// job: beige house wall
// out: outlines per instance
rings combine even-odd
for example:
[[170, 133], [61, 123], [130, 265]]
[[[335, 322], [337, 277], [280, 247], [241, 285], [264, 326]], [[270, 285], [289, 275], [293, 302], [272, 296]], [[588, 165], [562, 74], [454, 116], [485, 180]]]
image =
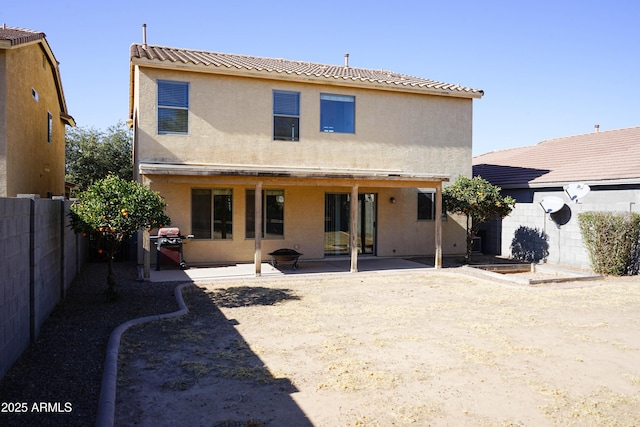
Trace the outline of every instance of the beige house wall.
[[[64, 195], [65, 133], [65, 125], [61, 118], [60, 99], [54, 76], [55, 72], [47, 54], [38, 42], [17, 48], [2, 50], [3, 65], [1, 78], [4, 82], [5, 99], [4, 122], [0, 129], [3, 134], [0, 138], [1, 168], [5, 180], [0, 190], [0, 197], [13, 197], [21, 193], [38, 194], [44, 198], [50, 193], [54, 195]], [[48, 142], [48, 113], [52, 114], [52, 143]], [[32, 90], [37, 92], [37, 101], [34, 97]]]
[[[178, 226], [183, 234], [191, 234], [191, 188], [224, 188], [233, 190], [233, 239], [223, 240], [204, 240], [196, 238], [186, 242], [183, 248], [185, 260], [190, 264], [218, 262], [247, 262], [253, 259], [255, 248], [254, 238], [245, 238], [245, 223], [246, 213], [245, 200], [246, 190], [255, 190], [255, 185], [250, 183], [236, 184], [230, 183], [219, 185], [214, 178], [188, 178], [190, 182], [180, 183], [173, 177], [147, 177], [150, 188], [160, 193], [168, 202], [166, 213], [172, 218], [172, 226]], [[435, 255], [435, 221], [417, 221], [417, 190], [413, 188], [388, 188], [360, 186], [359, 193], [373, 193], [377, 195], [376, 242], [376, 255], [388, 257]], [[286, 184], [283, 180], [282, 185], [274, 184], [264, 185], [263, 189], [281, 189], [285, 191], [284, 224], [284, 237], [280, 239], [262, 239], [262, 255], [265, 260], [269, 259], [268, 253], [284, 247], [294, 248], [305, 255], [301, 259], [322, 259], [324, 255], [324, 206], [326, 193], [350, 193], [350, 186], [329, 186], [323, 187]], [[465, 232], [459, 223], [450, 216], [443, 224], [443, 255], [460, 254], [465, 249]], [[393, 196], [395, 203], [390, 201]]]
[[[323, 170], [373, 170], [422, 175], [449, 176], [452, 182], [459, 175], [471, 175], [472, 99], [394, 91], [357, 88], [335, 85], [252, 78], [134, 66], [132, 101], [135, 171], [141, 163], [234, 166], [241, 171], [250, 167], [289, 169], [304, 168]], [[255, 182], [247, 178], [232, 179], [201, 176], [147, 175], [140, 179], [164, 197], [168, 204], [167, 213], [184, 234], [191, 234], [191, 188], [231, 188], [233, 192], [233, 240], [192, 240], [184, 245], [185, 260], [190, 264], [218, 262], [252, 262], [255, 250], [255, 240], [245, 238], [245, 190], [255, 188]], [[357, 181], [359, 193], [377, 194], [376, 256], [425, 256], [435, 254], [435, 221], [417, 221], [417, 187], [378, 185]], [[284, 247], [294, 248], [303, 253], [303, 259], [320, 259], [324, 257], [324, 206], [326, 193], [350, 193], [350, 185], [306, 185], [287, 177], [278, 182], [265, 183], [263, 189], [285, 189], [285, 230], [283, 240], [262, 239], [262, 259], [269, 259], [268, 252]], [[157, 135], [157, 83], [158, 79], [189, 82], [189, 135]], [[354, 134], [320, 132], [320, 93], [355, 95], [356, 125]], [[273, 116], [273, 90], [300, 91], [300, 141], [274, 141], [272, 136]], [[465, 253], [464, 219], [449, 216], [442, 224], [442, 251], [444, 255]], [[439, 181], [428, 186], [435, 189]]]
[[[338, 169], [375, 169], [419, 173], [446, 174], [452, 176], [471, 174], [471, 135], [472, 99], [301, 83], [141, 68], [143, 72], [136, 75], [136, 88], [144, 104], [136, 105], [140, 119], [138, 126], [139, 161], [295, 167], [310, 167]], [[189, 136], [157, 135], [157, 80], [171, 80], [188, 82], [190, 86]], [[296, 91], [301, 92], [300, 141], [274, 141], [272, 137], [273, 107], [272, 90]], [[356, 132], [352, 134], [320, 132], [320, 93], [352, 95], [356, 98]]]

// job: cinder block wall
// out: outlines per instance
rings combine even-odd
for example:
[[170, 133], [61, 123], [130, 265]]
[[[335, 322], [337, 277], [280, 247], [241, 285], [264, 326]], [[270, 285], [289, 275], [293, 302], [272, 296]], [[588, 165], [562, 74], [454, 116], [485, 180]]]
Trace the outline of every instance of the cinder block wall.
[[70, 202], [59, 200], [19, 198], [0, 198], [0, 291], [0, 378], [2, 378], [31, 342], [37, 338], [41, 327], [56, 305], [61, 301], [85, 259], [86, 240], [78, 236], [69, 228], [68, 213]]
[[[634, 189], [624, 190], [593, 190], [583, 199], [576, 203], [569, 201], [563, 191], [541, 191], [534, 194], [531, 203], [524, 203], [518, 202], [513, 212], [502, 221], [502, 255], [511, 256], [511, 246], [515, 232], [520, 226], [538, 229], [545, 232], [548, 237], [549, 251], [547, 262], [552, 264], [563, 265], [591, 270], [591, 262], [587, 251], [584, 246], [579, 226], [578, 215], [583, 212], [600, 211], [619, 212], [623, 213], [634, 212], [640, 212], [640, 190]], [[546, 196], [554, 196], [565, 200], [565, 217], [566, 223], [557, 224], [551, 214], [546, 214], [540, 205], [540, 201]]]
[[18, 358], [30, 342], [30, 255], [30, 199], [0, 198], [0, 251], [0, 318], [0, 379]]
[[35, 336], [39, 336], [40, 328], [55, 306], [61, 299], [62, 295], [61, 272], [62, 267], [61, 263], [62, 257], [61, 224], [63, 220], [61, 207], [62, 201], [53, 202], [47, 199], [36, 199], [34, 213], [34, 237], [33, 241], [34, 247], [34, 295], [35, 309], [34, 314]]

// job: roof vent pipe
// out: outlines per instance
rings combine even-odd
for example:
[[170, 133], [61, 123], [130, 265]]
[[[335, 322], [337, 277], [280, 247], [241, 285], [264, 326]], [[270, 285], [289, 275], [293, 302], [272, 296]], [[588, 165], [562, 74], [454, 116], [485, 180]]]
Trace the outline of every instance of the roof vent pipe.
[[598, 133], [599, 131], [599, 124], [595, 124], [595, 132]]
[[143, 48], [147, 49], [147, 44], [146, 27], [146, 23], [144, 23], [142, 24], [143, 38]]
[[349, 67], [349, 53], [345, 53], [344, 57], [345, 59], [345, 67]]

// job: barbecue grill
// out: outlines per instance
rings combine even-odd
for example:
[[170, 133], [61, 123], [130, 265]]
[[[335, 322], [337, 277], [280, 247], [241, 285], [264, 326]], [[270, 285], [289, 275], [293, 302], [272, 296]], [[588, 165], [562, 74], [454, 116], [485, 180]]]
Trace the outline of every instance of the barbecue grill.
[[156, 270], [160, 270], [162, 264], [173, 266], [178, 266], [182, 269], [186, 269], [188, 268], [183, 259], [183, 249], [182, 251], [183, 240], [193, 238], [193, 235], [189, 235], [185, 236], [180, 234], [180, 229], [176, 227], [170, 227], [166, 228], [159, 228], [157, 236], [150, 237], [157, 240], [157, 255]]

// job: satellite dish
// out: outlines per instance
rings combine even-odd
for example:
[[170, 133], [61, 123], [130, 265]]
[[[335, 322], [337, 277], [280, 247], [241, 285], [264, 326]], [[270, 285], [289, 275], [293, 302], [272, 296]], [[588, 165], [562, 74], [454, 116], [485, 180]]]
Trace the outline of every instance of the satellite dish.
[[543, 198], [540, 202], [540, 204], [546, 213], [553, 213], [557, 212], [563, 208], [565, 204], [561, 198], [553, 196], [548, 196]]
[[579, 183], [573, 183], [565, 187], [565, 191], [570, 199], [571, 201], [578, 202], [578, 200], [586, 196], [590, 192], [590, 188], [587, 184]]

